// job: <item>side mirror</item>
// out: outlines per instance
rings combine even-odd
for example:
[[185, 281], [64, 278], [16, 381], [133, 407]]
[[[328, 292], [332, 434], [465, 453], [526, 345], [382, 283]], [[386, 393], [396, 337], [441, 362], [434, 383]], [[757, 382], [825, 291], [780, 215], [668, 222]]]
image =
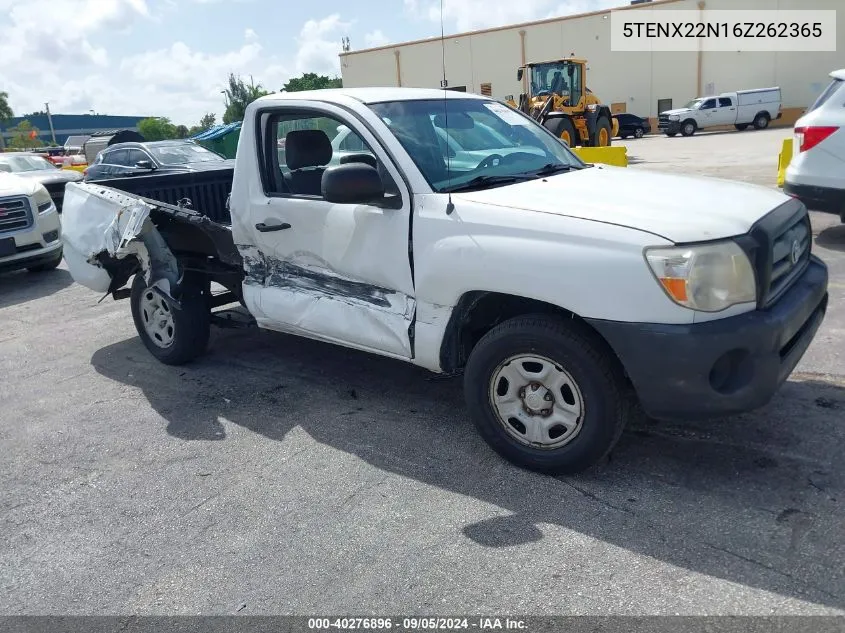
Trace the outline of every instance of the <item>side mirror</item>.
[[522, 81], [524, 70], [523, 68], [519, 68], [517, 72], [517, 81]]
[[376, 168], [366, 164], [355, 162], [329, 167], [322, 174], [321, 189], [324, 199], [329, 202], [341, 204], [361, 204], [372, 203], [382, 200], [385, 195], [385, 186]]
[[154, 167], [151, 161], [147, 160], [144, 160], [136, 162], [135, 167], [139, 169], [154, 170]]

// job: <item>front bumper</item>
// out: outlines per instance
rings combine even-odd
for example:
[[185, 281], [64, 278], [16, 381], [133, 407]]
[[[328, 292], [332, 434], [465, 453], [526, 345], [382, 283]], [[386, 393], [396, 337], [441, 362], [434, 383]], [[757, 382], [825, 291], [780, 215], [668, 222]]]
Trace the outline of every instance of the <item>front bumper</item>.
[[665, 122], [661, 121], [658, 125], [658, 129], [662, 132], [668, 134], [676, 134], [680, 132], [680, 121], [671, 121]]
[[0, 272], [8, 272], [37, 266], [50, 263], [62, 258], [63, 251], [61, 241], [55, 241], [47, 247], [29, 250], [23, 250], [11, 256], [0, 258]]
[[813, 255], [804, 272], [772, 307], [714, 321], [688, 325], [649, 324], [588, 320], [614, 349], [631, 380], [645, 412], [652, 417], [673, 420], [706, 419], [750, 411], [767, 404], [801, 359], [823, 320], [828, 302], [828, 274], [826, 265]]
[[783, 189], [784, 193], [797, 198], [804, 203], [807, 208], [827, 212], [839, 214], [845, 218], [845, 189], [841, 189], [809, 185], [796, 184], [785, 181]]

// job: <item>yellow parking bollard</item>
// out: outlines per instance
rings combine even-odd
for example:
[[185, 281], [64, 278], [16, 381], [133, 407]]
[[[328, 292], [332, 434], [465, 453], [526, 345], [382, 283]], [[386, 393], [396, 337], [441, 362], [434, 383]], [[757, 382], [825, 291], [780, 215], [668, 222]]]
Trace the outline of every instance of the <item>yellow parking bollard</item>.
[[791, 160], [793, 152], [793, 138], [788, 138], [783, 141], [782, 149], [778, 158], [778, 163], [777, 186], [782, 188], [784, 186], [785, 176], [785, 172]]
[[627, 147], [623, 146], [589, 147], [584, 147], [578, 146], [571, 149], [584, 161], [588, 163], [599, 163], [622, 167], [628, 167], [627, 151]]

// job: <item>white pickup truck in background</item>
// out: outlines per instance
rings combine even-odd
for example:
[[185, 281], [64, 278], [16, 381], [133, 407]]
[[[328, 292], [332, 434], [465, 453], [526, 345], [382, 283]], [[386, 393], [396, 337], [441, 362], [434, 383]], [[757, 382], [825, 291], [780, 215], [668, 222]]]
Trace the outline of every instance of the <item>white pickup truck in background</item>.
[[676, 136], [679, 132], [684, 136], [691, 136], [698, 130], [715, 127], [732, 125], [738, 130], [742, 131], [753, 125], [755, 129], [765, 129], [771, 121], [782, 117], [781, 89], [778, 87], [724, 93], [717, 96], [703, 97], [692, 100], [682, 108], [669, 110], [659, 113], [658, 128], [668, 136]]
[[[746, 184], [585, 164], [548, 130], [520, 112], [486, 97], [450, 91], [375, 87], [275, 94], [255, 100], [247, 109], [238, 148], [229, 206], [232, 223], [216, 222], [198, 211], [141, 198], [98, 183], [68, 184], [64, 203], [65, 257], [74, 279], [98, 292], [129, 299], [137, 331], [148, 351], [165, 364], [184, 364], [206, 351], [211, 323], [233, 325], [232, 312], [240, 312], [248, 325], [320, 340], [415, 364], [436, 373], [463, 376], [468, 411], [482, 437], [498, 452], [520, 466], [552, 473], [578, 472], [598, 462], [612, 449], [636, 405], [653, 417], [673, 419], [707, 418], [754, 409], [767, 403], [804, 354], [826, 313], [828, 276], [826, 265], [813, 254], [809, 215], [804, 205], [780, 192]], [[473, 137], [473, 150], [455, 162], [442, 137]], [[343, 158], [334, 162], [333, 137], [347, 127]]]

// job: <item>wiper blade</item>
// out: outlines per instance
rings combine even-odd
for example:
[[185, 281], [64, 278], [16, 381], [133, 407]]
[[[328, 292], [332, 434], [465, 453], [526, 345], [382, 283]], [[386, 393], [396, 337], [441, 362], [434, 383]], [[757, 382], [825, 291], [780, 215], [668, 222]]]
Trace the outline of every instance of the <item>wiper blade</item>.
[[538, 169], [531, 172], [532, 175], [541, 177], [551, 175], [562, 172], [571, 170], [577, 168], [571, 165], [549, 163]]
[[534, 175], [513, 174], [515, 175], [504, 175], [500, 176], [484, 175], [476, 177], [467, 182], [444, 188], [442, 192], [456, 192], [465, 191], [503, 184], [509, 184], [515, 182], [534, 179]]

